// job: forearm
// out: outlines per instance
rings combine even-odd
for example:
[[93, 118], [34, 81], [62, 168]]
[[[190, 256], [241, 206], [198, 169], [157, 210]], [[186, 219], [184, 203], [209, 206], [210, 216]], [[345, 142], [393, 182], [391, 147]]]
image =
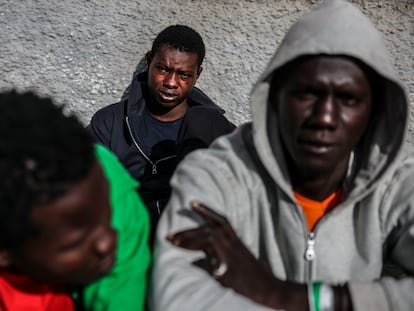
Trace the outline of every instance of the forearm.
[[161, 247], [159, 255], [154, 263], [152, 288], [150, 297], [151, 305], [151, 310], [158, 311], [173, 311], [177, 310], [186, 311], [206, 311], [210, 310], [221, 311], [235, 310], [252, 311], [272, 311], [268, 307], [256, 303], [247, 297], [238, 294], [232, 290], [222, 286], [213, 278], [203, 270], [191, 264], [192, 258], [188, 257], [184, 258], [183, 254], [175, 254], [175, 250], [181, 253], [181, 251], [172, 249], [166, 250]]

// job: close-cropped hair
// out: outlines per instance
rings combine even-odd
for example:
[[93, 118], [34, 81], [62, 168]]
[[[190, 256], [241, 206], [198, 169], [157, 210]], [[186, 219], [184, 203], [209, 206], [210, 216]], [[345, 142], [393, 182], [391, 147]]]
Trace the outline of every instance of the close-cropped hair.
[[36, 229], [30, 222], [30, 211], [34, 205], [47, 203], [65, 194], [69, 187], [87, 176], [91, 169], [95, 160], [93, 140], [89, 133], [74, 115], [64, 113], [64, 107], [55, 105], [50, 98], [43, 98], [32, 92], [19, 93], [13, 90], [0, 93], [0, 173], [1, 177], [0, 182], [0, 249], [17, 249], [28, 235], [35, 233]]
[[187, 26], [183, 25], [171, 25], [166, 28], [159, 33], [152, 44], [152, 48], [149, 55], [151, 59], [159, 50], [162, 45], [168, 45], [180, 51], [180, 52], [195, 53], [198, 55], [198, 64], [199, 68], [202, 64], [205, 56], [205, 46], [200, 34], [193, 29]]

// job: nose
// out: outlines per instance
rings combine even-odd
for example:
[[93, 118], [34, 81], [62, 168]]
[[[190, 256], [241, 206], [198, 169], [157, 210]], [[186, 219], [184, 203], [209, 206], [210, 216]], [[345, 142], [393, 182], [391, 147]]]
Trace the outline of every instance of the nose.
[[338, 118], [338, 108], [334, 98], [331, 94], [327, 94], [326, 96], [322, 97], [319, 101], [315, 103], [312, 116], [312, 122], [313, 126], [320, 128], [324, 128], [333, 129], [337, 126]]
[[117, 242], [117, 231], [112, 228], [108, 227], [106, 228], [102, 228], [102, 230], [101, 234], [97, 235], [94, 245], [95, 252], [102, 256], [105, 256], [109, 254], [115, 250]]
[[177, 88], [178, 82], [177, 83], [178, 76], [177, 74], [173, 72], [169, 72], [169, 73], [165, 75], [163, 82], [164, 86], [170, 89]]

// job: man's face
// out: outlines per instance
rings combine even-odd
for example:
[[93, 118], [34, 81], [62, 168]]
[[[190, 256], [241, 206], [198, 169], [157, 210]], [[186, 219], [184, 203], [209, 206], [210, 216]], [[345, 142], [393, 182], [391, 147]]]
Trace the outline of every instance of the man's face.
[[96, 163], [90, 173], [85, 179], [69, 188], [69, 191], [59, 198], [47, 203], [34, 206], [30, 215], [30, 220], [38, 231], [34, 236], [28, 237], [20, 248], [11, 254], [11, 265], [19, 271], [40, 281], [73, 285], [81, 285], [90, 283], [108, 272], [112, 267], [115, 261], [115, 255], [117, 236], [116, 232], [111, 227], [111, 209], [109, 201], [109, 186], [100, 165]]
[[152, 58], [147, 60], [148, 72], [148, 84], [150, 92], [158, 105], [168, 110], [173, 108], [181, 104], [186, 104], [188, 95], [195, 84], [201, 72], [201, 67], [198, 66], [198, 55], [195, 53], [182, 52], [168, 45], [163, 45], [155, 54]]
[[344, 171], [348, 163], [349, 156], [366, 130], [370, 121], [371, 111], [371, 89], [370, 84], [364, 72], [352, 61], [346, 58], [336, 57], [318, 56], [306, 60], [295, 67], [278, 89], [270, 96], [273, 100], [273, 106], [278, 112], [281, 136], [287, 155], [291, 170], [290, 174], [296, 174], [300, 176], [327, 174], [337, 169]]

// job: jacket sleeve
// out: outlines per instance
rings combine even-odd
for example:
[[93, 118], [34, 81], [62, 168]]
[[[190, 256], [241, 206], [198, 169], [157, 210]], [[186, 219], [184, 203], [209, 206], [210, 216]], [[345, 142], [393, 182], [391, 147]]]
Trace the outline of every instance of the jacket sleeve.
[[115, 112], [114, 105], [110, 105], [99, 110], [93, 115], [90, 122], [86, 127], [96, 140], [96, 142], [102, 144], [107, 147], [111, 149], [111, 138], [113, 130], [115, 119]]
[[157, 231], [152, 286], [150, 296], [151, 310], [158, 311], [190, 311], [213, 310], [217, 311], [240, 310], [247, 311], [251, 310], [260, 311], [271, 310], [238, 294], [232, 290], [221, 286], [217, 281], [201, 269], [192, 265], [193, 261], [205, 255], [201, 252], [189, 251], [178, 248], [170, 244], [165, 238], [168, 234], [199, 226], [201, 222], [194, 215], [189, 208], [191, 200], [197, 199], [222, 214], [226, 214], [221, 206], [237, 206], [233, 190], [236, 185], [231, 180], [226, 178], [225, 169], [217, 162], [205, 157], [201, 149], [191, 154], [178, 166], [171, 182], [173, 191], [169, 202], [161, 218]]
[[[200, 150], [190, 154], [178, 167], [171, 182], [173, 192], [169, 203], [158, 226], [152, 288], [150, 298], [153, 310], [261, 310], [270, 310], [236, 293], [232, 290], [223, 287], [204, 271], [195, 267], [190, 263], [206, 255], [202, 253], [184, 250], [171, 245], [165, 238], [168, 234], [199, 226], [200, 222], [189, 209], [191, 200], [198, 199], [221, 214], [227, 216], [230, 222], [238, 216], [231, 215], [232, 210], [224, 207], [242, 206], [241, 201], [246, 200], [237, 189], [241, 187], [230, 175], [239, 174], [234, 166], [234, 172], [229, 172], [227, 167], [220, 162], [220, 156], [216, 155], [213, 160]], [[405, 273], [403, 278], [397, 278], [392, 275], [380, 276], [375, 280], [360, 281], [352, 280], [348, 282], [354, 311], [377, 310], [381, 311], [402, 310], [414, 310], [414, 205], [414, 170], [403, 165], [400, 172], [389, 183], [381, 204], [381, 210], [384, 256], [384, 260], [391, 262]], [[234, 227], [236, 231], [243, 229]]]
[[414, 157], [411, 159], [400, 160], [400, 168], [393, 176], [385, 192], [381, 216], [383, 225], [384, 247], [384, 260], [391, 263], [393, 269], [388, 269], [384, 274], [382, 278], [375, 282], [371, 283], [350, 282], [349, 286], [353, 305], [355, 311], [370, 310], [388, 311], [397, 310], [414, 310], [414, 190]]
[[112, 212], [112, 225], [117, 230], [118, 238], [116, 261], [112, 270], [102, 278], [86, 287], [83, 292], [84, 305], [86, 310], [97, 311], [135, 311], [144, 310], [144, 306], [146, 294], [146, 286], [147, 272], [150, 262], [150, 255], [148, 246], [149, 218], [146, 210], [136, 190], [137, 184], [122, 167], [113, 154], [99, 146], [100, 159], [110, 183]]

